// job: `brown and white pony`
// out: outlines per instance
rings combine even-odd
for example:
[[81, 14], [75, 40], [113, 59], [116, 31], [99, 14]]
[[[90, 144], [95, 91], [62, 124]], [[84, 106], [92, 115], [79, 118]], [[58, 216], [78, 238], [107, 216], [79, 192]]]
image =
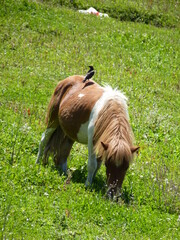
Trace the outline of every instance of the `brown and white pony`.
[[88, 174], [86, 182], [86, 186], [91, 185], [93, 179], [102, 162], [104, 162], [106, 167], [108, 190], [108, 195], [112, 197], [120, 189], [127, 170], [135, 152], [140, 148], [133, 146], [133, 134], [129, 122], [127, 107], [127, 99], [119, 90], [113, 90], [110, 86], [102, 87], [92, 80], [83, 83], [84, 76], [75, 75], [77, 76], [71, 76], [62, 81], [59, 82], [50, 101], [47, 116], [47, 128], [43, 134], [39, 147], [38, 156], [36, 162], [37, 164], [43, 156], [43, 163], [46, 164], [50, 153], [53, 153], [55, 165], [60, 166], [65, 174], [67, 170], [67, 158], [74, 142], [76, 141], [80, 143], [88, 145]]

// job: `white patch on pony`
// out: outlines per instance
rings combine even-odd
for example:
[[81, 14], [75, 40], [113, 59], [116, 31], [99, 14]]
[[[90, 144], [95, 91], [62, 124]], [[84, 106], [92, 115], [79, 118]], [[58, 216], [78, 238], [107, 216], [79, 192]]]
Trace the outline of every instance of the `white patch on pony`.
[[112, 99], [120, 103], [124, 108], [126, 112], [126, 116], [127, 116], [129, 120], [128, 108], [127, 104], [128, 98], [119, 90], [117, 88], [113, 89], [108, 85], [105, 85], [104, 88], [105, 91], [101, 98], [105, 98], [105, 103], [103, 104], [106, 104], [108, 100], [111, 100]]
[[86, 95], [81, 93], [77, 96], [80, 98], [84, 97]]
[[77, 135], [78, 142], [82, 143], [83, 144], [87, 144], [88, 142], [88, 129], [89, 121], [85, 122], [87, 123], [82, 124]]
[[[90, 115], [89, 121], [88, 134], [90, 129], [90, 133], [91, 131], [92, 126], [94, 130], [94, 124], [97, 119], [99, 113], [109, 100], [114, 100], [121, 104], [124, 108], [126, 112], [126, 115], [128, 118], [129, 119], [128, 109], [127, 102], [128, 99], [127, 98], [122, 92], [116, 89], [112, 89], [111, 87], [107, 85], [108, 86], [103, 87], [104, 91], [104, 92], [97, 102], [96, 103], [93, 108]], [[92, 132], [91, 134], [93, 134]]]

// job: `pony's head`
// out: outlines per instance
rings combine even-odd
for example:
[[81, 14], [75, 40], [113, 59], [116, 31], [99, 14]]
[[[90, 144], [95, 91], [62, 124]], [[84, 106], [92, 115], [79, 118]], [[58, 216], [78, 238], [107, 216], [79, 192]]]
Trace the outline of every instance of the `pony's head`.
[[103, 149], [103, 153], [102, 157], [105, 163], [106, 169], [107, 183], [108, 187], [107, 194], [108, 197], [112, 198], [117, 195], [117, 194], [121, 188], [124, 178], [129, 167], [130, 162], [133, 158], [134, 153], [138, 151], [139, 147], [134, 146], [130, 147], [129, 147], [127, 143], [122, 140], [121, 140], [115, 145], [109, 144], [102, 142], [101, 143]]
[[105, 94], [104, 93], [105, 102], [104, 106], [99, 113], [94, 125], [94, 135], [93, 137], [94, 151], [99, 159], [105, 163], [106, 169], [108, 190], [107, 194], [111, 197], [116, 196], [123, 182], [126, 173], [130, 163], [133, 158], [133, 154], [140, 148], [133, 146], [133, 133], [129, 121], [128, 108], [126, 103], [127, 99], [121, 92], [107, 88]]

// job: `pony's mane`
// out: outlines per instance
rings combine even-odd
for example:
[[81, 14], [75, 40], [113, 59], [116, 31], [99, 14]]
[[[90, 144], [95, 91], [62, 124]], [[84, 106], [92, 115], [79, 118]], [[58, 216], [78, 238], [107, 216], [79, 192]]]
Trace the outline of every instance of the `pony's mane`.
[[[124, 161], [128, 161], [128, 162], [132, 159], [132, 155], [130, 147], [132, 146], [133, 136], [132, 130], [129, 123], [129, 118], [127, 108], [127, 99], [124, 94], [117, 90], [113, 90], [111, 87], [107, 86], [103, 89], [105, 89], [106, 101], [104, 105], [98, 114], [94, 127], [94, 132], [93, 141], [95, 153], [99, 157], [104, 161], [110, 159], [115, 162], [116, 166], [120, 166]], [[103, 148], [102, 143], [108, 144], [108, 149], [104, 151], [104, 146]]]

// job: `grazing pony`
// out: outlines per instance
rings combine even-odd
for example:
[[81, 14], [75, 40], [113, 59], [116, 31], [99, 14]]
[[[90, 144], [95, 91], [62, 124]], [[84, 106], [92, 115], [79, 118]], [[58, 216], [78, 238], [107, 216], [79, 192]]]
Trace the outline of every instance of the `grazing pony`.
[[127, 98], [118, 90], [113, 90], [110, 86], [102, 87], [92, 80], [83, 83], [84, 76], [74, 75], [76, 76], [71, 76], [60, 82], [55, 89], [49, 104], [47, 116], [47, 128], [43, 134], [40, 142], [38, 156], [36, 162], [37, 164], [43, 156], [43, 163], [46, 164], [50, 153], [53, 153], [55, 165], [61, 167], [65, 174], [67, 171], [67, 158], [74, 142], [76, 141], [83, 144], [88, 144], [88, 174], [86, 182], [86, 186], [91, 185], [93, 178], [100, 167], [103, 161], [106, 167], [108, 191], [108, 195], [112, 197], [120, 189], [127, 170], [135, 152], [140, 148], [133, 146], [133, 134], [130, 126], [126, 102]]

